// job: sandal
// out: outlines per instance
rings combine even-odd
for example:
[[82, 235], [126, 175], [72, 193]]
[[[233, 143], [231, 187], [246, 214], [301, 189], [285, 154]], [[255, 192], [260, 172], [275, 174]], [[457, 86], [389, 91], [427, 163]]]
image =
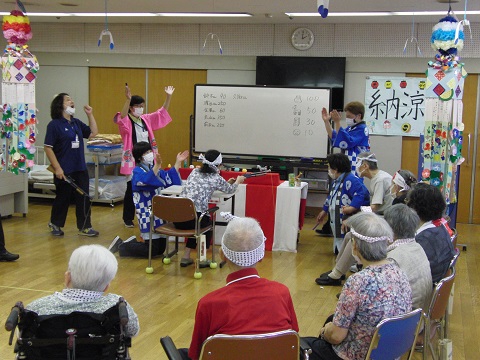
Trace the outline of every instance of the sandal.
[[188, 258], [182, 258], [180, 264], [181, 267], [186, 267], [194, 263], [194, 261], [192, 259]]

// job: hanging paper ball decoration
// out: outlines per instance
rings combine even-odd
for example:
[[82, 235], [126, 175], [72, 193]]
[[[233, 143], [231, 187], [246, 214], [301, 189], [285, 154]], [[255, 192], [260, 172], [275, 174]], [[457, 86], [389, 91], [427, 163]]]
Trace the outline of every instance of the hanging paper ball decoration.
[[431, 42], [432, 48], [439, 51], [443, 55], [456, 55], [458, 51], [462, 51], [464, 44], [464, 36], [463, 27], [459, 30], [458, 35], [458, 39], [456, 42], [456, 34], [458, 22], [456, 19], [449, 15], [439, 20], [439, 22], [433, 27], [432, 31]]
[[31, 30], [29, 18], [20, 11], [18, 10], [13, 10], [10, 14], [3, 17], [3, 34], [5, 38], [9, 43], [13, 43], [19, 45], [24, 45], [31, 39], [33, 35]]

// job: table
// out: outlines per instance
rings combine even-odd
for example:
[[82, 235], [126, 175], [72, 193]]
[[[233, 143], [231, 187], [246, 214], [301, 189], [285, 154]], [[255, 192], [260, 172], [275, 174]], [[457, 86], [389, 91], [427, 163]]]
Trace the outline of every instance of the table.
[[[287, 181], [277, 180], [279, 174], [268, 174], [265, 176], [246, 179], [245, 183], [239, 185], [234, 197], [234, 202], [228, 198], [232, 194], [226, 194], [218, 191], [214, 192], [212, 199], [220, 209], [218, 213], [222, 211], [229, 211], [238, 216], [255, 218], [259, 222], [266, 237], [266, 251], [285, 251], [296, 252], [298, 235], [298, 231], [302, 228], [304, 219], [308, 189], [308, 182], [301, 182], [301, 186], [290, 187]], [[178, 196], [182, 187], [177, 185], [162, 190], [162, 194], [174, 193]], [[224, 227], [218, 227], [215, 233], [216, 245], [220, 242], [224, 232]], [[242, 175], [242, 173], [222, 171], [220, 174], [226, 179]], [[181, 178], [185, 181], [192, 169], [180, 169]]]

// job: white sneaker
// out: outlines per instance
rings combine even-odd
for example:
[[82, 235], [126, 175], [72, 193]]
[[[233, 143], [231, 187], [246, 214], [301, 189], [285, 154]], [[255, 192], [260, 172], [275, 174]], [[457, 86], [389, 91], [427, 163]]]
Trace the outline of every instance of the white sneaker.
[[115, 253], [119, 250], [119, 246], [123, 243], [122, 239], [118, 236], [116, 236], [113, 240], [108, 248], [109, 251], [113, 253]]
[[122, 242], [125, 243], [133, 241], [136, 241], [136, 236], [134, 235], [130, 237], [124, 241]]

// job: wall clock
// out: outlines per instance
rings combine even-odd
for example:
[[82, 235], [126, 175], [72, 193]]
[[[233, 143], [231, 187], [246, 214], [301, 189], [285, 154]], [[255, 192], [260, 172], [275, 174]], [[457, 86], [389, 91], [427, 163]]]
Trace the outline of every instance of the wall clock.
[[312, 31], [310, 29], [306, 28], [297, 28], [292, 34], [291, 39], [292, 45], [298, 50], [307, 50], [311, 48], [314, 42], [314, 35]]

